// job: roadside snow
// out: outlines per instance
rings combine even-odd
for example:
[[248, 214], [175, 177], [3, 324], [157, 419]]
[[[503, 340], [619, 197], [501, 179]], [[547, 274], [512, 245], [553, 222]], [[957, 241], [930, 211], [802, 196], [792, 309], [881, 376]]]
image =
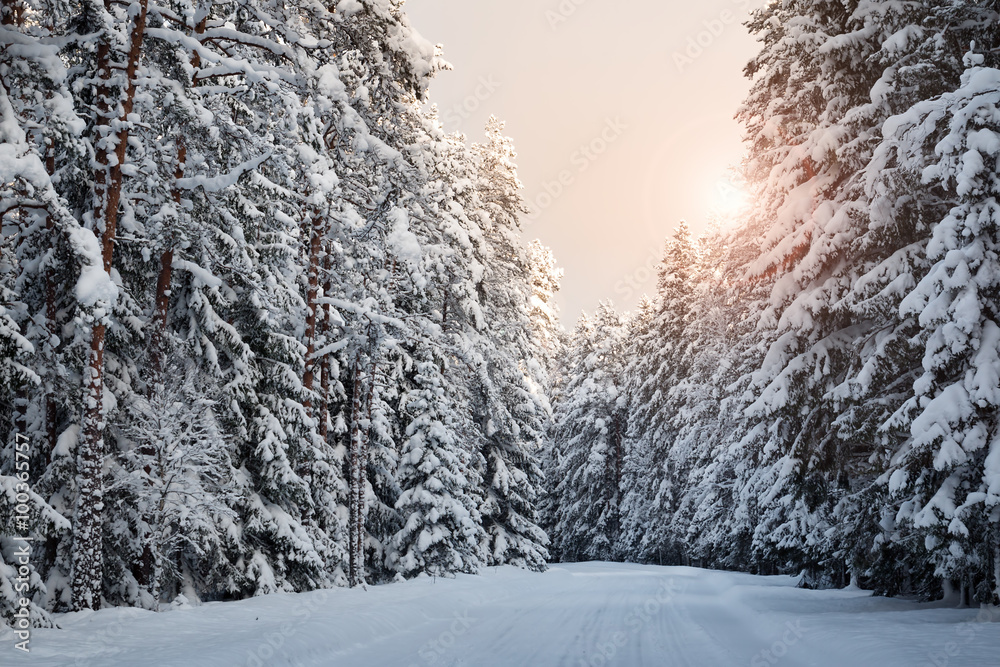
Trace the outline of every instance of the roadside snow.
[[451, 580], [421, 579], [363, 590], [340, 589], [293, 595], [273, 595], [239, 602], [215, 603], [158, 613], [115, 609], [58, 616], [62, 630], [35, 629], [29, 656], [14, 650], [9, 629], [0, 638], [0, 664], [69, 667], [160, 666], [431, 667], [545, 666], [580, 667], [667, 665], [674, 667], [790, 666], [841, 667], [950, 667], [995, 665], [1000, 654], [1000, 609], [964, 609], [873, 597], [861, 590], [811, 591], [796, 588], [792, 577], [763, 577], [690, 568], [591, 563], [555, 566], [542, 575], [507, 567]]

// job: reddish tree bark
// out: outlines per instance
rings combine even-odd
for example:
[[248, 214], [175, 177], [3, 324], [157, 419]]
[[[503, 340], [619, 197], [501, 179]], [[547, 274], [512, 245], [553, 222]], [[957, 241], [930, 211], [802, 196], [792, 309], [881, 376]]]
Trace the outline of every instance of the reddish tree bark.
[[[174, 250], [171, 239], [167, 239], [168, 248], [161, 254], [154, 308], [154, 320], [150, 344], [154, 378], [151, 388], [158, 382], [165, 363], [165, 338], [170, 300]], [[179, 135], [176, 141], [177, 147], [175, 178], [175, 186], [172, 194], [175, 203], [179, 208], [181, 201], [181, 191], [176, 182], [183, 178], [186, 162], [186, 146], [183, 136]], [[202, 35], [207, 27], [208, 16], [206, 13], [195, 27], [195, 35]], [[195, 69], [199, 68], [201, 63], [200, 55], [196, 51], [191, 54], [190, 62]], [[193, 81], [193, 86], [198, 86], [197, 81]]]
[[[106, 319], [111, 313], [106, 313], [93, 326], [91, 345], [84, 382], [86, 395], [81, 440], [78, 446], [78, 471], [79, 486], [75, 517], [73, 555], [72, 602], [74, 609], [100, 609], [103, 572], [102, 543], [102, 519], [103, 505], [102, 470], [104, 415], [103, 404]], [[98, 127], [97, 143], [106, 142], [112, 134], [110, 123], [119, 104], [122, 110], [113, 153], [103, 147], [96, 151], [96, 166], [94, 184], [94, 210], [95, 232], [100, 233], [103, 267], [106, 273], [111, 273], [119, 204], [121, 196], [124, 163], [129, 133], [128, 116], [132, 113], [136, 88], [135, 75], [141, 53], [147, 13], [147, 0], [139, 0], [139, 10], [134, 19], [125, 66], [126, 88], [123, 94], [116, 94], [111, 85], [113, 74], [110, 35], [102, 35], [97, 51], [97, 77], [99, 81], [95, 103], [103, 124]], [[106, 0], [105, 9], [111, 8], [110, 0]]]
[[[165, 365], [165, 342], [171, 291], [172, 267], [174, 252], [171, 239], [167, 239], [168, 246], [161, 255], [155, 297], [153, 324], [150, 343], [152, 366], [155, 380], [151, 383], [151, 388], [159, 381]], [[186, 160], [186, 146], [181, 136], [177, 140], [177, 162], [175, 172], [175, 181], [179, 181], [183, 177]], [[181, 201], [181, 190], [175, 186], [172, 193], [175, 203], [179, 208]]]
[[11, 25], [19, 27], [23, 26], [25, 15], [25, 7], [22, 0], [4, 0], [0, 5], [0, 24], [5, 25]]

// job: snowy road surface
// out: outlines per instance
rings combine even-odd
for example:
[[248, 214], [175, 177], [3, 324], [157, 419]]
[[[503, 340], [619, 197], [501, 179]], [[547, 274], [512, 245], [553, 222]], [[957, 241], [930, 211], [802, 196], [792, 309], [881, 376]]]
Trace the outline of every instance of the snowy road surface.
[[424, 579], [361, 590], [334, 590], [295, 595], [277, 595], [238, 602], [216, 603], [159, 613], [117, 609], [59, 616], [62, 630], [34, 630], [30, 656], [14, 650], [9, 631], [0, 638], [0, 665], [235, 667], [291, 666], [378, 667], [490, 667], [718, 666], [943, 667], [1000, 665], [1000, 610], [965, 610], [871, 597], [863, 591], [812, 591], [797, 589], [790, 577], [763, 577], [686, 568], [590, 563], [555, 566], [542, 575], [504, 568], [451, 580]]

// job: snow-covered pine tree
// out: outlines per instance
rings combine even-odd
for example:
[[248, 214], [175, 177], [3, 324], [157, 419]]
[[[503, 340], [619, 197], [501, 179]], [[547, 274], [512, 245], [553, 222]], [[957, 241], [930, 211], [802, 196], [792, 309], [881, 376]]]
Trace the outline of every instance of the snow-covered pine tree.
[[677, 410], [673, 389], [689, 372], [685, 365], [688, 347], [685, 330], [689, 323], [698, 257], [686, 223], [681, 222], [665, 245], [663, 258], [658, 270], [657, 294], [647, 321], [640, 320], [642, 326], [629, 339], [628, 364], [623, 382], [629, 406], [623, 472], [621, 549], [632, 558], [642, 561], [677, 550], [670, 535], [671, 526], [667, 518], [673, 514], [678, 483], [669, 467], [669, 454], [676, 438], [674, 423]]
[[[72, 85], [89, 88], [94, 109], [89, 129], [94, 152], [94, 171], [89, 203], [92, 211], [91, 226], [100, 237], [104, 272], [112, 277], [119, 219], [123, 205], [122, 195], [127, 172], [126, 155], [130, 146], [130, 133], [137, 122], [137, 114], [133, 115], [148, 9], [148, 0], [140, 0], [126, 7], [83, 2], [85, 18], [80, 28], [97, 35], [98, 45], [91, 70], [80, 68], [82, 75]], [[107, 388], [119, 383], [108, 382], [105, 354], [112, 311], [95, 314], [91, 330], [90, 350], [84, 375], [85, 395], [77, 453], [77, 473], [79, 484], [74, 511], [73, 560], [73, 605], [75, 609], [101, 608], [103, 582], [103, 457], [105, 453], [104, 431], [108, 412], [114, 405], [106, 404]], [[126, 338], [132, 333], [127, 326], [112, 332]], [[128, 311], [130, 304], [127, 300], [122, 306]], [[121, 383], [118, 389], [127, 388], [127, 383]]]
[[[913, 236], [897, 225], [892, 234], [883, 225], [866, 223], [871, 210], [863, 175], [876, 147], [880, 124], [896, 110], [939, 90], [953, 69], [946, 47], [950, 21], [934, 22], [932, 8], [918, 5], [908, 9], [876, 2], [802, 2], [771, 5], [758, 11], [751, 25], [765, 44], [746, 72], [757, 79], [741, 114], [750, 135], [749, 175], [757, 187], [756, 223], [766, 229], [760, 258], [748, 263], [747, 277], [773, 283], [769, 298], [763, 303], [756, 336], [770, 346], [764, 364], [754, 372], [750, 387], [756, 397], [733, 441], [742, 442], [751, 462], [739, 484], [748, 504], [764, 500], [752, 521], [758, 558], [772, 558], [774, 564], [795, 561], [820, 570], [833, 547], [825, 540], [827, 515], [836, 499], [850, 492], [851, 476], [866, 474], [853, 464], [875, 449], [851, 439], [851, 420], [842, 418], [863, 393], [864, 375], [852, 386], [852, 374], [870, 366], [856, 354], [879, 350], [887, 332], [906, 329], [892, 315], [892, 291], [878, 296], [878, 290], [900, 276], [899, 259], [913, 256]], [[864, 297], [851, 293], [854, 286], [864, 286]], [[869, 396], [868, 405], [876, 409], [880, 398]], [[889, 307], [873, 307], [872, 295]], [[923, 32], [910, 30], [918, 22]], [[836, 396], [844, 403], [830, 405]], [[766, 423], [767, 432], [754, 429]]]
[[806, 487], [825, 484], [824, 473], [810, 470], [814, 464], [830, 468], [836, 441], [825, 424], [833, 418], [823, 397], [838, 380], [855, 336], [851, 320], [831, 309], [844, 280], [838, 273], [844, 264], [844, 252], [856, 232], [851, 213], [858, 207], [844, 188], [853, 137], [844, 127], [847, 114], [865, 102], [878, 74], [861, 65], [873, 51], [854, 14], [857, 3], [821, 0], [771, 4], [756, 11], [749, 26], [763, 44], [760, 54], [749, 64], [746, 74], [754, 79], [751, 92], [739, 115], [748, 130], [749, 155], [747, 175], [755, 194], [750, 224], [765, 231], [757, 257], [750, 257], [740, 280], [765, 285], [769, 293], [756, 308], [756, 326], [745, 332], [752, 338], [745, 347], [763, 346], [767, 353], [745, 383], [752, 396], [742, 425], [732, 434], [731, 442], [741, 448], [744, 464], [735, 468], [741, 476], [734, 491], [738, 507], [751, 510], [741, 516], [740, 525], [754, 535], [754, 559], [774, 568], [805, 560], [806, 536], [824, 511], [824, 488], [816, 488], [808, 499]]
[[128, 421], [124, 426], [123, 440], [134, 436], [133, 446], [125, 451], [120, 473], [112, 479], [106, 491], [109, 498], [134, 503], [140, 524], [139, 534], [144, 542], [141, 579], [148, 595], [144, 605], [156, 610], [161, 602], [171, 602], [181, 595], [192, 603], [204, 597], [223, 597], [235, 590], [239, 576], [231, 559], [239, 552], [234, 496], [251, 492], [236, 481], [239, 475], [230, 460], [231, 446], [215, 416], [216, 404], [208, 388], [201, 386], [198, 368], [192, 361], [172, 358], [161, 369], [163, 378], [153, 386], [150, 398], [141, 397], [127, 410]]
[[468, 412], [460, 408], [461, 395], [455, 396], [461, 385], [448, 382], [443, 368], [449, 360], [430, 354], [425, 358], [415, 358], [414, 387], [402, 397], [402, 405], [413, 417], [406, 430], [407, 439], [402, 450], [397, 478], [401, 491], [396, 507], [403, 526], [393, 538], [387, 562], [395, 572], [407, 577], [423, 574], [438, 576], [477, 572], [482, 564], [480, 544], [483, 527], [468, 475], [474, 454], [464, 447], [462, 440], [470, 437], [473, 426]]
[[[493, 120], [488, 149], [473, 151], [421, 107], [430, 77], [445, 66], [438, 49], [415, 34], [396, 0], [353, 0], [328, 7], [302, 2], [200, 2], [61, 5], [44, 16], [31, 0], [3, 3], [0, 62], [3, 146], [4, 256], [3, 367], [10, 377], [0, 396], [3, 435], [26, 428], [37, 442], [31, 471], [38, 519], [32, 528], [45, 543], [33, 596], [39, 610], [118, 604], [150, 606], [181, 593], [193, 601], [392, 578], [401, 560], [386, 560], [387, 550], [406, 523], [396, 504], [418, 478], [401, 458], [410, 436], [432, 423], [406, 407], [434, 382], [450, 391], [435, 420], [452, 428], [457, 477], [473, 520], [438, 547], [468, 554], [459, 568], [434, 557], [405, 572], [472, 570], [485, 561], [541, 567], [547, 554], [535, 514], [540, 475], [534, 454], [547, 418], [545, 345], [554, 325], [551, 297], [556, 273], [543, 248], [534, 274], [516, 227], [520, 204], [511, 146]], [[544, 331], [531, 325], [532, 287], [542, 292], [534, 306], [547, 308]], [[409, 516], [432, 521], [435, 507], [409, 503]], [[200, 498], [181, 511], [179, 497]]]
[[[0, 222], [3, 304], [3, 380], [0, 384], [0, 429], [4, 464], [0, 468], [8, 510], [16, 507], [17, 484], [28, 484], [33, 517], [29, 530], [41, 549], [34, 550], [31, 566], [40, 572], [31, 576], [32, 615], [36, 622], [44, 621], [40, 610], [54, 599], [69, 603], [65, 577], [69, 572], [67, 553], [57, 553], [61, 537], [72, 537], [68, 530], [73, 501], [67, 492], [75, 466], [70, 458], [55, 454], [56, 440], [67, 410], [77, 410], [80, 392], [69, 389], [74, 380], [67, 376], [67, 361], [80, 351], [73, 337], [74, 318], [83, 318], [108, 309], [117, 291], [103, 270], [100, 247], [92, 232], [82, 227], [52, 179], [58, 169], [71, 178], [75, 162], [86, 154], [76, 136], [83, 128], [73, 109], [67, 71], [56, 47], [44, 40], [66, 26], [54, 24], [55, 15], [43, 20], [43, 7], [29, 2], [5, 3], [0, 31]], [[28, 476], [17, 475], [15, 432], [28, 443]], [[3, 583], [4, 616], [13, 608], [13, 590], [6, 578]], [[60, 558], [63, 577], [45, 582], [45, 572]], [[4, 514], [7, 535], [25, 534], [26, 527], [14, 528], [12, 512]], [[13, 544], [5, 537], [4, 551]], [[4, 565], [4, 577], [12, 572]]]
[[[750, 550], [753, 534], [754, 506], [740, 497], [738, 475], [745, 464], [746, 451], [733, 442], [733, 434], [743, 427], [743, 411], [753, 394], [747, 390], [753, 370], [759, 366], [767, 347], [753, 333], [757, 327], [761, 304], [771, 288], [767, 281], [743, 280], [744, 267], [759, 253], [761, 230], [751, 223], [718, 234], [702, 243], [707, 252], [705, 267], [713, 275], [704, 277], [695, 284], [709, 293], [694, 303], [713, 318], [693, 323], [693, 339], [706, 343], [704, 347], [696, 347], [690, 366], [701, 370], [703, 380], [716, 390], [717, 413], [709, 406], [705, 421], [691, 419], [692, 414], [682, 413], [678, 419], [678, 439], [682, 444], [676, 453], [686, 457], [685, 444], [693, 439], [699, 442], [693, 469], [679, 493], [678, 509], [674, 518], [677, 535], [686, 526], [684, 558], [705, 565], [730, 568], [754, 568]], [[713, 279], [721, 283], [717, 287], [722, 293], [709, 298]]]
[[938, 576], [961, 584], [965, 602], [994, 600], [1000, 591], [1000, 546], [997, 463], [999, 455], [996, 413], [1000, 380], [997, 288], [1000, 200], [1000, 70], [984, 65], [986, 57], [974, 48], [966, 57], [968, 67], [957, 90], [916, 106], [894, 122], [896, 136], [932, 150], [939, 159], [923, 171], [924, 184], [954, 194], [954, 206], [934, 228], [926, 253], [933, 266], [901, 303], [901, 314], [918, 318], [925, 344], [922, 375], [914, 382], [914, 395], [893, 418], [909, 427], [910, 437], [893, 457], [891, 471], [883, 480], [899, 512], [892, 518], [901, 539], [910, 533], [922, 537]]
[[698, 263], [693, 274], [687, 325], [684, 332], [686, 345], [681, 362], [685, 374], [671, 389], [671, 398], [675, 406], [673, 429], [676, 435], [669, 453], [668, 468], [672, 474], [672, 482], [676, 487], [672, 514], [660, 520], [670, 526], [671, 540], [679, 546], [679, 559], [686, 564], [711, 560], [699, 549], [702, 535], [711, 533], [712, 527], [693, 522], [693, 516], [707, 496], [717, 497], [726, 493], [717, 479], [712, 480], [709, 473], [723, 458], [715, 449], [728, 430], [731, 414], [724, 411], [721, 406], [734, 375], [735, 322], [739, 300], [729, 293], [732, 286], [726, 282], [727, 240], [722, 231], [716, 230], [698, 240]]
[[486, 465], [483, 474], [486, 486], [481, 512], [486, 529], [487, 542], [484, 546], [490, 564], [509, 564], [536, 569], [545, 568], [547, 536], [539, 526], [535, 506], [542, 487], [542, 473], [537, 459], [550, 407], [545, 399], [539, 345], [534, 342], [530, 311], [531, 288], [529, 259], [519, 237], [520, 215], [526, 212], [517, 175], [513, 141], [503, 134], [504, 123], [492, 116], [486, 124], [486, 142], [471, 147], [478, 170], [476, 188], [483, 210], [478, 216], [485, 242], [481, 264], [486, 269], [479, 287], [485, 321], [481, 333], [488, 341], [480, 347], [475, 409], [483, 436], [482, 457]]
[[528, 261], [530, 272], [529, 284], [531, 289], [529, 315], [532, 328], [532, 340], [536, 343], [537, 349], [533, 359], [539, 367], [530, 369], [532, 375], [540, 385], [543, 395], [548, 396], [550, 392], [557, 359], [561, 344], [561, 329], [555, 295], [559, 290], [564, 271], [558, 267], [553, 252], [536, 239], [530, 242], [527, 247]]
[[[45, 534], [68, 526], [68, 522], [31, 489], [31, 462], [40, 458], [32, 455], [32, 442], [25, 432], [25, 424], [16, 419], [16, 393], [40, 380], [25, 363], [33, 350], [29, 341], [20, 333], [19, 328], [8, 308], [19, 306], [10, 287], [14, 281], [17, 263], [7, 240], [18, 236], [8, 235], [4, 229], [0, 249], [0, 385], [3, 389], [2, 402], [5, 421], [23, 430], [5, 429], [4, 463], [0, 471], [0, 493], [3, 499], [0, 521], [3, 531], [0, 541], [0, 617], [10, 623], [21, 598], [33, 599], [40, 588], [44, 592], [44, 586], [29, 558], [28, 590], [18, 580], [19, 559], [14, 554], [31, 544], [14, 537], [27, 537], [30, 529], [35, 528], [36, 534]], [[48, 614], [33, 601], [30, 611], [32, 625], [50, 625]], [[0, 155], [3, 176], [15, 176], [17, 155]], [[2, 201], [7, 205], [15, 204], [14, 197], [4, 197]], [[0, 133], [13, 129], [0, 127]], [[32, 513], [25, 519], [25, 509]], [[8, 115], [7, 124], [13, 120]], [[18, 145], [11, 141], [10, 147]]]
[[[410, 185], [390, 235], [396, 305], [406, 316], [408, 340], [403, 351], [406, 367], [402, 375], [399, 427], [405, 439], [399, 452], [381, 447], [384, 468], [396, 460], [397, 465], [374, 476], [377, 502], [385, 506], [379, 511], [392, 521], [384, 561], [389, 574], [413, 576], [423, 571], [438, 575], [477, 570], [484, 561], [481, 544], [485, 536], [479, 511], [482, 466], [480, 448], [481, 436], [474, 427], [467, 375], [474, 348], [471, 337], [482, 314], [474, 277], [483, 275], [473, 251], [474, 239], [482, 234], [468, 214], [475, 201], [472, 176], [474, 168], [468, 148], [459, 137], [446, 135], [435, 112], [426, 113], [414, 105], [405, 120], [409, 122], [408, 153], [413, 169], [405, 182]], [[458, 512], [448, 520], [452, 527], [437, 532], [430, 559], [420, 556], [428, 538], [413, 530], [439, 521], [438, 503]], [[425, 461], [415, 468], [412, 458], [420, 454], [410, 447], [423, 438], [429, 455], [441, 447], [441, 460], [448, 465], [439, 473], [434, 473]], [[476, 519], [473, 531], [463, 517], [467, 503]], [[425, 474], [443, 474], [449, 483], [422, 480]]]
[[563, 561], [614, 559], [619, 541], [621, 488], [627, 413], [623, 389], [625, 319], [608, 303], [602, 303], [593, 318], [582, 317], [569, 342], [567, 374], [569, 378], [555, 407], [554, 424], [554, 446], [557, 450], [559, 466], [550, 473], [555, 477], [554, 545]]

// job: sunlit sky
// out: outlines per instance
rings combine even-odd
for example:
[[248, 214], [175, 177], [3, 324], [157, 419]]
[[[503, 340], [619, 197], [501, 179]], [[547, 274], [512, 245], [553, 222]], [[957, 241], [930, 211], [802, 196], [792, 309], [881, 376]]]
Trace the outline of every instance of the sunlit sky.
[[520, 178], [534, 213], [524, 226], [527, 239], [538, 238], [553, 249], [565, 275], [559, 300], [564, 326], [571, 328], [582, 310], [593, 312], [599, 300], [612, 299], [619, 308], [632, 308], [642, 293], [655, 291], [655, 273], [651, 269], [661, 253], [663, 240], [683, 218], [696, 232], [705, 228], [713, 211], [733, 204], [730, 170], [742, 157], [741, 129], [733, 117], [749, 86], [741, 72], [756, 48], [742, 23], [758, 0], [707, 0], [697, 3], [656, 0], [409, 0], [405, 8], [415, 28], [430, 41], [444, 44], [445, 56], [456, 69], [439, 74], [431, 89], [431, 101], [437, 104], [447, 130], [464, 132], [472, 142], [478, 140], [491, 112], [503, 120], [517, 147]]

